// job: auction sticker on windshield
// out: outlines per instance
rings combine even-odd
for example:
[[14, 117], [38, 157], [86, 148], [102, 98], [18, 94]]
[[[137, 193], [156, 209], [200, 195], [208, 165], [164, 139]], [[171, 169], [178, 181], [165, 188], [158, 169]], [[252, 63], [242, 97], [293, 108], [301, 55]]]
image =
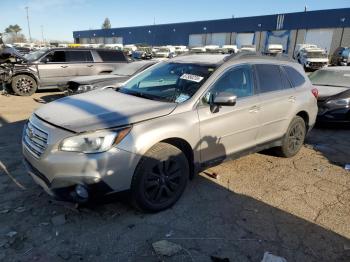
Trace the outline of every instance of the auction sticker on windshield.
[[195, 82], [200, 83], [198, 82], [202, 81], [204, 77], [203, 77], [196, 75], [188, 74], [184, 74], [179, 78], [182, 79]]

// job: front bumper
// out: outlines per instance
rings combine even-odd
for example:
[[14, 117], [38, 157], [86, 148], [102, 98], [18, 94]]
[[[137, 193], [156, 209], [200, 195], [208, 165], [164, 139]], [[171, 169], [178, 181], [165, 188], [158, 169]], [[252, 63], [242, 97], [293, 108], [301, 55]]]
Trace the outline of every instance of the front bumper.
[[330, 109], [323, 107], [319, 107], [319, 111], [317, 117], [317, 122], [322, 123], [350, 123], [350, 108], [344, 108]]
[[[31, 122], [49, 134], [48, 145], [44, 152], [39, 156], [35, 155], [26, 144], [22, 142], [22, 149], [25, 165], [28, 172], [36, 182], [49, 194], [58, 198], [66, 200], [75, 200], [71, 193], [77, 185], [81, 185], [87, 188], [92, 197], [103, 195], [113, 192], [118, 192], [130, 189], [131, 180], [140, 157], [137, 155], [115, 147], [106, 152], [93, 154], [88, 154], [72, 152], [65, 152], [57, 150], [57, 143], [68, 135], [62, 136], [62, 133], [68, 132], [52, 126], [32, 116]], [[70, 137], [73, 134], [68, 133]]]

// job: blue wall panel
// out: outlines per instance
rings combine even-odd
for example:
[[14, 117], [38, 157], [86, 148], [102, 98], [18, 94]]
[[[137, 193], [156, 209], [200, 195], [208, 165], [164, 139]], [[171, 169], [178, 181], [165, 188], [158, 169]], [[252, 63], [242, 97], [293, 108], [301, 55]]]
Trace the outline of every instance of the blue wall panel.
[[[152, 45], [164, 45], [168, 44], [179, 45], [188, 45], [189, 34], [198, 34], [228, 32], [238, 32], [272, 31], [276, 30], [278, 15], [267, 15], [261, 16], [215, 20], [155, 25], [139, 26], [135, 27], [115, 28], [104, 30], [93, 30], [77, 31], [73, 32], [73, 38], [80, 38], [105, 37], [112, 37], [114, 36], [123, 37], [123, 44], [144, 43]], [[337, 9], [314, 11], [283, 14], [284, 18], [281, 30], [306, 29], [346, 27], [350, 27], [350, 8]]]

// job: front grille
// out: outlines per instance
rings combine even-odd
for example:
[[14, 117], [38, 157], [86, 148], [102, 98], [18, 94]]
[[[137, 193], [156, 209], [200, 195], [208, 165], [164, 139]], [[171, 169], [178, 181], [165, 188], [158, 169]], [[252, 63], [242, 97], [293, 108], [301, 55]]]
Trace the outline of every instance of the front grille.
[[308, 64], [312, 67], [322, 67], [326, 65], [326, 63], [322, 62], [311, 62]]
[[47, 146], [48, 134], [34, 125], [30, 122], [28, 122], [25, 128], [23, 139], [23, 141], [26, 146], [31, 153], [36, 157], [40, 157], [44, 152]]

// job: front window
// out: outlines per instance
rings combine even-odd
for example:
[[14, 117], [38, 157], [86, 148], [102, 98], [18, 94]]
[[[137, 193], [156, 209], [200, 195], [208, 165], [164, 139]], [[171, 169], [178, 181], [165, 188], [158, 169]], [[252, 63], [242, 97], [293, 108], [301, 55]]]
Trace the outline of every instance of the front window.
[[124, 86], [119, 89], [120, 92], [145, 98], [154, 100], [179, 103], [184, 102], [192, 97], [214, 71], [215, 70], [215, 66], [184, 63], [178, 63], [173, 62], [169, 63], [162, 63], [141, 73], [141, 74], [127, 82]]
[[328, 86], [345, 87], [349, 87], [350, 89], [350, 70], [338, 70], [340, 71], [332, 70], [318, 70], [311, 74], [309, 77], [312, 83], [312, 84], [322, 86]]

